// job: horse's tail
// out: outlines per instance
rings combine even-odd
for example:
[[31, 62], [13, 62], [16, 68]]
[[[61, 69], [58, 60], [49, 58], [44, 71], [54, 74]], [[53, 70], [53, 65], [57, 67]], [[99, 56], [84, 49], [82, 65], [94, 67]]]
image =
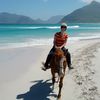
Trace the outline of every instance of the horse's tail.
[[60, 61], [60, 65], [59, 72], [59, 77], [63, 77], [65, 73], [64, 70], [64, 61], [66, 61], [66, 58], [64, 57], [62, 57]]

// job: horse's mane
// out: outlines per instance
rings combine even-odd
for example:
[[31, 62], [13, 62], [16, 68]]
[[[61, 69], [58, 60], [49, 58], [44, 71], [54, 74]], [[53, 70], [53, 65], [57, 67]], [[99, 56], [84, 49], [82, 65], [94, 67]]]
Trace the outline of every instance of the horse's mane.
[[56, 48], [54, 55], [56, 56], [63, 57], [64, 56], [64, 52], [59, 48]]

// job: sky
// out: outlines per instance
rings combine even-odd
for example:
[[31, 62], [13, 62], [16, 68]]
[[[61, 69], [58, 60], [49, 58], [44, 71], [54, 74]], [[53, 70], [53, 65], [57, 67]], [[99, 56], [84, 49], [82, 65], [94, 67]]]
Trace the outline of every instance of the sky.
[[[31, 17], [33, 19], [37, 19], [39, 18], [43, 20], [46, 20], [53, 16], [60, 15], [66, 15], [72, 12], [77, 9], [82, 7], [88, 4], [92, 1], [94, 0], [0, 0], [0, 12], [5, 12], [14, 13], [20, 15], [25, 15]], [[100, 0], [96, 0], [99, 1], [100, 3]]]

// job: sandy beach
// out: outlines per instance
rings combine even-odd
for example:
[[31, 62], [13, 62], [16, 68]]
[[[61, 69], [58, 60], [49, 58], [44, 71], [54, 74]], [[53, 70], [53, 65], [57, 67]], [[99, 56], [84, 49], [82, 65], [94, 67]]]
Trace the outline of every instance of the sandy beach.
[[[41, 62], [45, 60], [48, 53], [52, 45], [46, 46], [48, 45], [42, 45], [40, 46], [15, 48], [3, 49], [0, 50], [0, 100], [57, 100], [56, 95], [57, 97], [58, 89], [58, 84], [55, 84], [54, 90], [52, 92], [51, 86], [52, 88], [51, 79], [51, 75], [50, 70], [45, 71], [47, 72], [41, 70], [42, 65]], [[64, 80], [64, 85], [62, 91], [62, 96], [61, 100], [100, 100], [100, 67], [100, 39], [92, 39], [88, 40], [84, 40], [72, 42], [71, 44], [69, 41], [67, 47], [70, 52], [72, 56], [72, 66], [75, 68], [72, 70], [66, 70], [66, 74]]]

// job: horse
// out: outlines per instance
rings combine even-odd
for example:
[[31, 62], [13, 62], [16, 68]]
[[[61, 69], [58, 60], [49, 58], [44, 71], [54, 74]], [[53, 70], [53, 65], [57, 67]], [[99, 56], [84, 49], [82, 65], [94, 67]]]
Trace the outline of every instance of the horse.
[[55, 77], [56, 79], [55, 75], [57, 72], [58, 76], [59, 88], [59, 90], [57, 98], [60, 99], [61, 97], [61, 92], [63, 85], [63, 81], [65, 74], [67, 64], [67, 60], [64, 53], [60, 48], [56, 48], [50, 63], [51, 72], [52, 76], [52, 80], [53, 86], [53, 88], [56, 81]]

